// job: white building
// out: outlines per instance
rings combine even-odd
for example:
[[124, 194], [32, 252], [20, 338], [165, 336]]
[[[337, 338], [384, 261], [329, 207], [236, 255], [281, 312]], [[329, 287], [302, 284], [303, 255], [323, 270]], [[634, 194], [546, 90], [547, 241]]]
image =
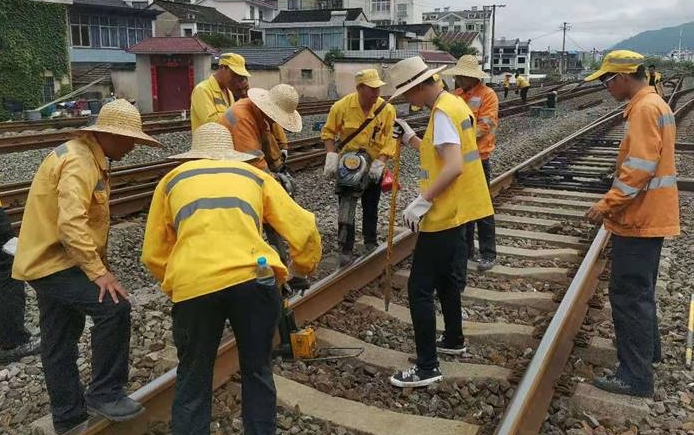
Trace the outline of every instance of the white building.
[[287, 10], [341, 9], [362, 8], [369, 21], [377, 25], [408, 24], [418, 24], [422, 23], [422, 19], [423, 7], [421, 1], [417, 0], [278, 0], [278, 7], [280, 11]]
[[531, 49], [530, 40], [526, 41], [522, 41], [518, 39], [507, 39], [503, 38], [494, 41], [493, 68], [494, 75], [510, 72], [514, 73], [518, 72], [523, 75], [527, 76], [530, 72], [531, 64]]
[[259, 22], [264, 21], [271, 21], [277, 16], [278, 10], [278, 6], [276, 1], [268, 0], [198, 0], [194, 4], [204, 6], [213, 7], [223, 14], [237, 21], [255, 25]]

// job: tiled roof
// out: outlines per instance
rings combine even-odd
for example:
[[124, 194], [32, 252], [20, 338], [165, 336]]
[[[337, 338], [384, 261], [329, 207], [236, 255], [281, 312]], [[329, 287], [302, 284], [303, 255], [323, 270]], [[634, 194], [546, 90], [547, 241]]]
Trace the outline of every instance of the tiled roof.
[[129, 52], [137, 54], [216, 54], [218, 50], [195, 37], [153, 37], [145, 39], [127, 50]]
[[440, 51], [432, 51], [420, 50], [419, 52], [421, 56], [425, 62], [440, 63], [456, 63], [457, 59], [448, 52]]
[[124, 12], [132, 14], [148, 16], [155, 16], [157, 11], [134, 8], [130, 6], [122, 0], [73, 0], [73, 7], [83, 7], [91, 9], [98, 8], [105, 10]]
[[191, 22], [211, 24], [240, 25], [238, 22], [223, 14], [213, 7], [202, 6], [186, 3], [182, 3], [163, 0], [155, 0], [150, 7], [154, 5], [158, 6], [177, 17], [182, 22]]
[[497, 48], [507, 47], [510, 48], [515, 48], [517, 42], [520, 48], [521, 47], [527, 47], [529, 44], [529, 42], [524, 40], [514, 39], [502, 39], [500, 40], [495, 40], [494, 43], [494, 47]]
[[275, 69], [284, 64], [303, 51], [307, 50], [313, 53], [310, 49], [303, 47], [271, 48], [257, 47], [234, 47], [220, 50], [220, 53], [232, 52], [240, 55], [245, 58], [247, 68], [252, 69]]
[[443, 42], [447, 43], [462, 42], [463, 44], [470, 45], [475, 39], [479, 34], [479, 32], [473, 31], [463, 31], [453, 32], [449, 31], [438, 35], [439, 39]]
[[412, 32], [419, 36], [423, 36], [429, 31], [434, 28], [432, 24], [407, 24], [403, 25], [393, 25], [379, 26], [379, 28], [394, 31], [392, 30], [408, 32]]
[[352, 8], [350, 9], [332, 9], [310, 10], [303, 10], [281, 11], [276, 18], [272, 20], [272, 23], [287, 23], [310, 22], [327, 22], [331, 20], [332, 12], [335, 11], [347, 11], [346, 20], [349, 21], [355, 21], [363, 12], [362, 8]]

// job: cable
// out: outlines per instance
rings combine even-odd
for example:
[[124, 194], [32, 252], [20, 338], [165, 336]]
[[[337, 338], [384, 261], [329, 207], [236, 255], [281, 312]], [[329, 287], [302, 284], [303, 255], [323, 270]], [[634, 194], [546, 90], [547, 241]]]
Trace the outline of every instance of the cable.
[[589, 51], [584, 48], [572, 38], [567, 33], [567, 38], [574, 43], [574, 45], [578, 47], [580, 50], [585, 52]]

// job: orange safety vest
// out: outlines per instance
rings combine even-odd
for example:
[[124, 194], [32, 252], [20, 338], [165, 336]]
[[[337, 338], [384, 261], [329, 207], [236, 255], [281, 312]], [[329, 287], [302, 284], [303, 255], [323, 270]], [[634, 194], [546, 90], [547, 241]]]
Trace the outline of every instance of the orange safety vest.
[[481, 82], [467, 92], [460, 88], [456, 89], [455, 94], [464, 99], [473, 113], [477, 122], [477, 129], [476, 133], [477, 141], [477, 146], [482, 160], [487, 160], [495, 148], [496, 134], [498, 123], [499, 100], [496, 92]]

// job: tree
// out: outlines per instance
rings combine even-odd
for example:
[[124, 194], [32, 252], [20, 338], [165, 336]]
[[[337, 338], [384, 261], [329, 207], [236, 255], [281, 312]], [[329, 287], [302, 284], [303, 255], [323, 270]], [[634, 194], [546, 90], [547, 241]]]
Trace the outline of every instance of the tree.
[[459, 41], [457, 41], [450, 43], [442, 40], [438, 37], [433, 39], [433, 42], [439, 50], [445, 51], [449, 53], [457, 59], [464, 55], [478, 55], [477, 49]]
[[204, 34], [198, 33], [196, 37], [208, 44], [216, 48], [225, 48], [234, 47], [238, 45], [237, 39], [229, 37], [228, 35], [217, 33]]
[[325, 54], [324, 61], [330, 68], [331, 69], [333, 69], [333, 67], [335, 59], [344, 58], [344, 54], [339, 48], [335, 47], [333, 47]]

